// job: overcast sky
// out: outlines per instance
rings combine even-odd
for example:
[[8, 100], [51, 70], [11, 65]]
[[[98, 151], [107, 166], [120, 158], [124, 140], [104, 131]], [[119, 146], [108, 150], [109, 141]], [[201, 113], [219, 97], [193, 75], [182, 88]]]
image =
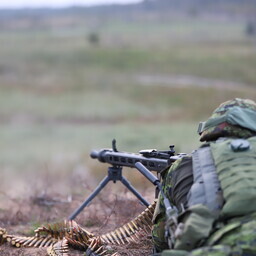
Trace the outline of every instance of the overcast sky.
[[0, 0], [0, 8], [10, 8], [37, 7], [63, 7], [73, 5], [90, 5], [105, 4], [118, 3], [122, 4], [127, 3], [134, 3], [143, 1], [141, 0]]

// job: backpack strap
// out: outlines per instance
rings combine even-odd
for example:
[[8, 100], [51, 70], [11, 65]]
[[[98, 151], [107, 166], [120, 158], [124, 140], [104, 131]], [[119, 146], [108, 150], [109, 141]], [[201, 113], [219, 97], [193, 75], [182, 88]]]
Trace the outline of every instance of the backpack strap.
[[208, 207], [209, 210], [218, 215], [222, 207], [224, 202], [221, 188], [219, 180], [216, 171], [216, 169], [212, 155], [210, 146], [206, 146], [200, 148], [192, 153], [193, 171], [193, 184], [189, 193], [188, 194], [188, 206], [190, 207], [197, 204], [202, 204]]

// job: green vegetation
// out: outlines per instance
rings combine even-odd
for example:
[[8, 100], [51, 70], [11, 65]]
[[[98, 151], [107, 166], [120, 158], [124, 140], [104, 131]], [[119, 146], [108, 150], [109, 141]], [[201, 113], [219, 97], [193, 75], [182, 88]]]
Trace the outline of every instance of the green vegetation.
[[58, 22], [62, 16], [55, 17], [52, 27], [27, 29], [3, 29], [0, 34], [0, 150], [0, 165], [3, 170], [42, 170], [45, 165], [60, 161], [63, 169], [70, 168], [79, 163], [92, 165], [88, 156], [91, 149], [111, 146], [111, 140], [116, 137], [120, 150], [137, 152], [144, 148], [167, 149], [170, 144], [175, 144], [177, 152], [189, 152], [199, 144], [196, 132], [198, 121], [205, 119], [218, 104], [233, 97], [246, 97], [256, 100], [256, 45], [254, 39], [246, 37], [244, 30], [245, 22], [241, 20], [213, 20], [202, 18], [181, 18], [158, 21], [140, 20], [129, 22], [119, 19], [100, 23], [96, 30], [100, 37], [100, 42], [96, 46], [88, 41], [88, 33], [94, 30], [85, 21], [73, 20], [75, 25], [60, 26]]

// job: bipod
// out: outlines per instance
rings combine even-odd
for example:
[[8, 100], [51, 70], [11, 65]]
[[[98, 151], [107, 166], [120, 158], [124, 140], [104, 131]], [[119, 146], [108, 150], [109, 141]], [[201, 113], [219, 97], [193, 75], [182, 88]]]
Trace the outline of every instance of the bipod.
[[109, 181], [114, 181], [112, 182], [116, 183], [116, 181], [120, 181], [124, 185], [148, 208], [149, 204], [142, 196], [130, 183], [122, 174], [122, 167], [116, 166], [112, 166], [108, 168], [108, 174], [99, 184], [95, 189], [81, 205], [81, 206], [74, 211], [69, 217], [68, 219], [71, 220], [75, 219], [78, 214], [92, 201], [94, 197], [96, 197], [99, 192], [106, 186]]

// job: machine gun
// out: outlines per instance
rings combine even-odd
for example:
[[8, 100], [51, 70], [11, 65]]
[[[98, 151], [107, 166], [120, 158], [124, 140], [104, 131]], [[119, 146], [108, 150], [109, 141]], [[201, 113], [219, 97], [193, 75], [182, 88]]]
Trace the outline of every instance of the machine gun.
[[143, 150], [139, 151], [139, 154], [118, 151], [116, 147], [116, 142], [114, 139], [112, 142], [112, 149], [102, 149], [99, 151], [92, 151], [90, 156], [94, 159], [98, 159], [100, 162], [107, 163], [111, 164], [112, 166], [121, 167], [121, 166], [126, 167], [136, 168], [135, 165], [136, 162], [140, 162], [150, 170], [160, 172], [168, 167], [177, 159], [174, 155], [175, 153], [174, 149], [174, 145], [170, 145], [170, 150], [166, 151], [159, 151], [155, 149]]
[[101, 162], [105, 163], [109, 163], [111, 165], [108, 169], [108, 175], [103, 179], [92, 193], [82, 204], [69, 218], [69, 220], [73, 220], [91, 201], [107, 184], [110, 180], [116, 183], [116, 181], [121, 181], [145, 206], [149, 206], [149, 204], [140, 194], [129, 182], [126, 178], [122, 176], [122, 168], [125, 167], [136, 168], [136, 163], [140, 163], [144, 166], [151, 171], [155, 171], [159, 173], [169, 167], [175, 161], [179, 158], [183, 156], [184, 154], [175, 155], [174, 145], [169, 146], [170, 150], [164, 151], [159, 151], [155, 149], [145, 150], [141, 150], [138, 154], [118, 151], [116, 145], [116, 140], [112, 140], [112, 149], [93, 150], [90, 155], [93, 159], [97, 159]]

